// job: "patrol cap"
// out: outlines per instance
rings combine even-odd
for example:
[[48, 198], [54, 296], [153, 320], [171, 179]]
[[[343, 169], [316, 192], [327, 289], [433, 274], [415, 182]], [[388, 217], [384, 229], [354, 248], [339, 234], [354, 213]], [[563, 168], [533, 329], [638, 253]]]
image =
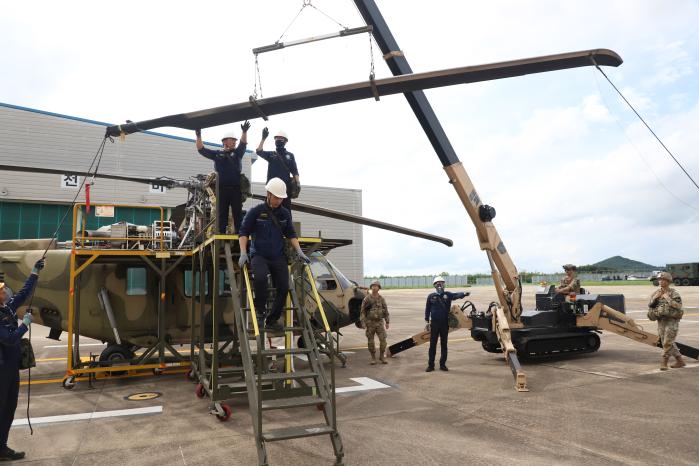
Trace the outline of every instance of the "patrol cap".
[[668, 272], [661, 272], [657, 275], [657, 279], [664, 279], [669, 281], [670, 282], [674, 281], [673, 280], [672, 275]]
[[565, 264], [561, 267], [565, 270], [572, 270], [576, 271], [577, 269], [576, 265], [572, 264]]
[[445, 280], [444, 278], [440, 276], [436, 276], [433, 281], [433, 285], [439, 282], [445, 282]]
[[376, 285], [381, 289], [381, 284], [379, 280], [373, 280], [370, 285], [370, 287]]

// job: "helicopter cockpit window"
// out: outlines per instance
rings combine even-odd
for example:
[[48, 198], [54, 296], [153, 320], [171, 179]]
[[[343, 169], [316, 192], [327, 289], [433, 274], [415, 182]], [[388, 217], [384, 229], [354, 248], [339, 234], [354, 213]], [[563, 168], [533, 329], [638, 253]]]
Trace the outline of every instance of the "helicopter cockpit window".
[[328, 259], [327, 262], [328, 266], [333, 270], [336, 277], [342, 289], [347, 289], [353, 287], [355, 284], [350, 280], [331, 262]]
[[311, 264], [310, 265], [312, 274], [316, 280], [316, 286], [319, 291], [333, 290], [337, 289], [337, 282], [333, 274], [324, 261], [318, 260], [317, 256], [313, 255]]
[[147, 294], [147, 273], [145, 268], [141, 267], [129, 267], [127, 270], [127, 275], [126, 294], [130, 296], [142, 296]]
[[[191, 297], [193, 288], [192, 283], [192, 270], [184, 270], [184, 292], [186, 297]], [[200, 272], [196, 270], [194, 283], [195, 281], [194, 293], [198, 295], [199, 294], [199, 290]], [[208, 296], [209, 295], [208, 272], [205, 272], [205, 295]]]

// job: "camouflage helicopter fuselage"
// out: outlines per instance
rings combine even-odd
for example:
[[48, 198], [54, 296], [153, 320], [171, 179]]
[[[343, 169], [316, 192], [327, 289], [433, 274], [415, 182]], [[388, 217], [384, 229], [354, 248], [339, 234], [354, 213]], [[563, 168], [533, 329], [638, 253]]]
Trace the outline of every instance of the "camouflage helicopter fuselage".
[[[46, 267], [42, 270], [33, 298], [20, 308], [20, 316], [31, 304], [35, 322], [51, 328], [51, 337], [58, 339], [60, 332], [68, 330], [69, 302], [73, 291], [76, 295], [76, 320], [74, 330], [76, 334], [113, 344], [117, 338], [104, 308], [98, 297], [101, 290], [107, 291], [121, 343], [128, 347], [147, 347], [158, 341], [158, 303], [160, 296], [158, 275], [138, 257], [118, 258], [107, 256], [100, 258], [82, 270], [77, 279], [75, 290], [70, 290], [70, 265], [71, 249], [48, 248], [46, 255]], [[347, 279], [318, 251], [311, 254], [313, 273], [323, 300], [323, 305], [331, 327], [335, 330], [358, 321], [359, 309], [364, 293], [357, 285]], [[164, 315], [165, 340], [171, 344], [190, 343], [192, 332], [192, 295], [199, 280], [192, 273], [192, 261], [186, 256], [165, 278]], [[0, 240], [0, 275], [13, 292], [19, 290], [31, 271], [33, 265], [42, 255], [46, 247], [50, 244], [50, 240]], [[224, 286], [220, 302], [222, 324], [219, 330], [222, 337], [232, 335], [234, 322], [233, 306], [230, 300], [230, 292]], [[204, 322], [212, 322], [206, 317], [211, 305], [212, 277], [207, 276]], [[309, 295], [306, 305], [309, 312], [317, 314], [317, 306]], [[141, 282], [134, 285], [131, 273], [139, 269]], [[224, 270], [220, 270], [218, 279], [225, 282]]]

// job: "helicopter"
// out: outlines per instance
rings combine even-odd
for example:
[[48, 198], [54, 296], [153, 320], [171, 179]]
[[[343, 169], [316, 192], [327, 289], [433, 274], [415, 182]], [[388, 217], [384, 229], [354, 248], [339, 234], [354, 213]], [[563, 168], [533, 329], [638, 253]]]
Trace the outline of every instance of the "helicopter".
[[[137, 225], [121, 221], [92, 230], [85, 228], [90, 216], [95, 217], [98, 205], [88, 214], [85, 204], [76, 204], [72, 241], [59, 243], [51, 239], [0, 240], [0, 279], [4, 280], [10, 291], [19, 289], [35, 261], [45, 253], [47, 261], [32, 303], [34, 322], [51, 328], [48, 337], [57, 340], [69, 325], [69, 296], [75, 291], [70, 288], [71, 256], [76, 249], [113, 252], [158, 250], [165, 242], [165, 249], [175, 257], [182, 259], [211, 233], [215, 209], [215, 173], [196, 175], [184, 180], [80, 172], [76, 175], [160, 185], [187, 189], [187, 201], [173, 209], [171, 217], [150, 225]], [[158, 298], [159, 276], [149, 269], [142, 256], [125, 255], [117, 257], [107, 254], [98, 258], [81, 272], [78, 299], [81, 316], [74, 329], [76, 334], [108, 343], [98, 358], [102, 365], [146, 360], [141, 356], [137, 357], [136, 350], [144, 348], [146, 353], [158, 343]], [[325, 256], [333, 249], [351, 244], [351, 240], [316, 237], [300, 237], [300, 244], [311, 261], [310, 267], [333, 333], [353, 323], [359, 327], [360, 306], [367, 290], [348, 278]], [[167, 311], [164, 326], [166, 344], [173, 354], [178, 354], [172, 346], [190, 344], [192, 332], [192, 297], [197, 294], [199, 272], [193, 273], [192, 261], [180, 260], [165, 277]], [[449, 239], [359, 216], [296, 202], [292, 206], [293, 210], [384, 229], [441, 243], [450, 246], [454, 243]], [[207, 307], [211, 300], [208, 290], [213, 288], [213, 280], [219, 279], [221, 296], [231, 296], [226, 269], [220, 268], [218, 277], [206, 277]], [[223, 310], [223, 323], [218, 331], [222, 337], [233, 336], [233, 307], [228, 303]], [[62, 174], [66, 170], [2, 165], [0, 170]], [[250, 183], [245, 179], [242, 185], [243, 196], [261, 200], [265, 197], [250, 193]], [[310, 301], [305, 305], [311, 314], [317, 312], [316, 305]], [[338, 354], [344, 366], [346, 360], [343, 354]], [[299, 347], [305, 344], [300, 336]]]

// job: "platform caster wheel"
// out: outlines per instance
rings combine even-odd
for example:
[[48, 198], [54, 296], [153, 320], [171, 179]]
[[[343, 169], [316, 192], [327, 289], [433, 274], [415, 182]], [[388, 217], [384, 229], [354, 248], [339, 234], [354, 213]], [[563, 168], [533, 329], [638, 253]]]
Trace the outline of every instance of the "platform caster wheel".
[[223, 411], [223, 415], [217, 412], [216, 415], [217, 419], [222, 422], [227, 422], [230, 418], [232, 413], [232, 409], [226, 404], [221, 404], [220, 406]]
[[161, 368], [154, 368], [152, 369], [153, 375], [157, 376], [161, 376], [163, 373], [163, 369]]
[[200, 399], [206, 397], [206, 392], [204, 388], [203, 384], [200, 383], [196, 385], [195, 391], [195, 395]]
[[71, 390], [75, 387], [76, 383], [75, 376], [71, 375], [63, 379], [62, 383], [62, 387], [67, 390]]

